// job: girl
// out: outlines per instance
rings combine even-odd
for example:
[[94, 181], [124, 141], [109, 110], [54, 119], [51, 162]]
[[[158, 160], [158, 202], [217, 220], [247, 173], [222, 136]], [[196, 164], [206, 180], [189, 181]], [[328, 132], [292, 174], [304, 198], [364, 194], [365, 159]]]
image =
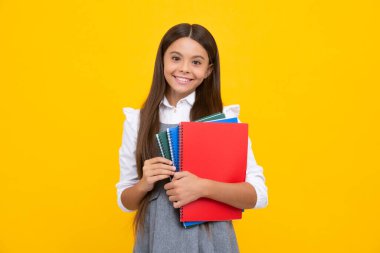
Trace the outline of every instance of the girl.
[[[119, 151], [120, 157], [120, 180], [117, 185], [118, 204], [123, 211], [137, 210], [134, 223], [136, 235], [134, 252], [238, 252], [238, 246], [231, 221], [211, 222], [185, 229], [179, 221], [179, 208], [199, 198], [210, 198], [241, 209], [260, 208], [267, 206], [267, 190], [262, 168], [256, 163], [249, 140], [246, 182], [229, 184], [203, 179], [188, 172], [176, 172], [172, 162], [159, 156], [155, 140], [155, 134], [184, 121], [191, 121], [215, 113], [223, 111], [227, 117], [237, 117], [241, 108], [237, 105], [223, 107], [220, 90], [220, 70], [218, 49], [215, 40], [208, 30], [199, 25], [180, 24], [169, 29], [162, 39], [157, 53], [151, 90], [141, 110], [124, 108], [126, 119], [124, 124], [122, 145]], [[168, 179], [173, 175], [173, 180]]]

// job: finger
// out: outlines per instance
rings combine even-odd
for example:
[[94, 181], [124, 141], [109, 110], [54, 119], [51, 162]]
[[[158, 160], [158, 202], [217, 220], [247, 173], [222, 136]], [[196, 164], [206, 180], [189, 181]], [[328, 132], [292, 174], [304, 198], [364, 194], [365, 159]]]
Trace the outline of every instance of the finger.
[[173, 166], [172, 166], [160, 163], [156, 163], [158, 164], [153, 164], [144, 166], [143, 169], [144, 170], [148, 170], [165, 169], [170, 171], [174, 171], [177, 169]]
[[174, 196], [178, 195], [176, 191], [173, 189], [169, 189], [171, 190], [167, 190], [166, 193], [168, 196]]
[[146, 177], [147, 176], [150, 177], [160, 175], [166, 175], [173, 176], [175, 172], [173, 171], [166, 170], [162, 169], [156, 169], [158, 170], [153, 170], [144, 172]]
[[159, 167], [144, 167], [143, 170], [143, 175], [146, 176], [153, 176], [161, 174], [172, 175], [174, 175], [175, 171], [174, 169], [170, 169], [166, 168], [163, 169]]
[[155, 157], [144, 161], [144, 165], [147, 164], [163, 163], [165, 164], [172, 165], [173, 163], [172, 161], [163, 157]]
[[174, 186], [173, 182], [172, 182], [165, 184], [164, 187], [165, 190], [169, 190], [174, 188]]
[[188, 203], [186, 203], [182, 201], [175, 201], [177, 202], [173, 202], [173, 207], [175, 208], [179, 208], [187, 204]]
[[173, 179], [177, 180], [182, 178], [188, 176], [188, 172], [184, 171], [185, 172], [175, 172]]
[[180, 199], [176, 196], [169, 196], [169, 200], [172, 202], [178, 202], [179, 200]]

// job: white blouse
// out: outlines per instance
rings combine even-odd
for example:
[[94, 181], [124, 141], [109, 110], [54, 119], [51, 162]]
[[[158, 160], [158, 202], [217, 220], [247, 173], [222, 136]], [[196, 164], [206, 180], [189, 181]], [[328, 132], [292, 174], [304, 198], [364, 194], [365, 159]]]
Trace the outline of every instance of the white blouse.
[[[126, 212], [131, 212], [121, 203], [121, 193], [127, 188], [132, 186], [138, 182], [138, 177], [135, 156], [138, 130], [139, 126], [139, 116], [140, 110], [131, 108], [123, 108], [123, 111], [126, 116], [124, 123], [121, 146], [119, 150], [120, 174], [120, 181], [116, 184], [117, 192], [117, 201], [120, 208]], [[249, 138], [248, 143], [248, 154], [247, 159], [246, 182], [250, 183], [255, 188], [257, 195], [257, 202], [254, 208], [262, 208], [266, 207], [268, 203], [267, 188], [265, 184], [265, 179], [262, 167], [256, 163], [251, 146], [251, 141]], [[179, 101], [175, 107], [169, 104], [169, 103], [165, 96], [160, 105], [159, 112], [160, 122], [167, 124], [178, 124], [183, 121], [189, 121], [190, 112], [195, 100], [195, 91]], [[238, 117], [240, 110], [240, 105], [231, 105], [223, 107], [223, 111], [227, 117]]]

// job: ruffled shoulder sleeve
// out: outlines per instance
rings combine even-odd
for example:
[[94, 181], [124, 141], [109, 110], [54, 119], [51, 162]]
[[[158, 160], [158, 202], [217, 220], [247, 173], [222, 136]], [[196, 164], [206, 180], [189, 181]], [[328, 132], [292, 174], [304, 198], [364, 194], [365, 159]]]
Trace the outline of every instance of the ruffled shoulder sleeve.
[[235, 117], [239, 117], [240, 109], [240, 105], [236, 104], [235, 105], [231, 105], [225, 106], [224, 105], [223, 112], [226, 116], [228, 118]]
[[124, 109], [123, 107], [123, 112], [126, 117], [126, 122], [130, 123], [129, 124], [138, 126], [140, 117], [140, 109], [136, 109], [129, 107], [125, 107]]

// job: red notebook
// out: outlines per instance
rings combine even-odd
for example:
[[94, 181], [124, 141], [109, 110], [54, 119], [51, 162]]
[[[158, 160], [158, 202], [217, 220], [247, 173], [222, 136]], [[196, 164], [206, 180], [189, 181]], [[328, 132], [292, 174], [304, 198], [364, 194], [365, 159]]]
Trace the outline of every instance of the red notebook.
[[[182, 122], [180, 125], [180, 167], [181, 171], [189, 171], [199, 177], [222, 182], [232, 183], [245, 182], [247, 161], [248, 133], [248, 125], [243, 123]], [[221, 221], [237, 219], [241, 219], [242, 215], [242, 210], [207, 198], [201, 198], [182, 207], [180, 211], [180, 222], [193, 221]]]

